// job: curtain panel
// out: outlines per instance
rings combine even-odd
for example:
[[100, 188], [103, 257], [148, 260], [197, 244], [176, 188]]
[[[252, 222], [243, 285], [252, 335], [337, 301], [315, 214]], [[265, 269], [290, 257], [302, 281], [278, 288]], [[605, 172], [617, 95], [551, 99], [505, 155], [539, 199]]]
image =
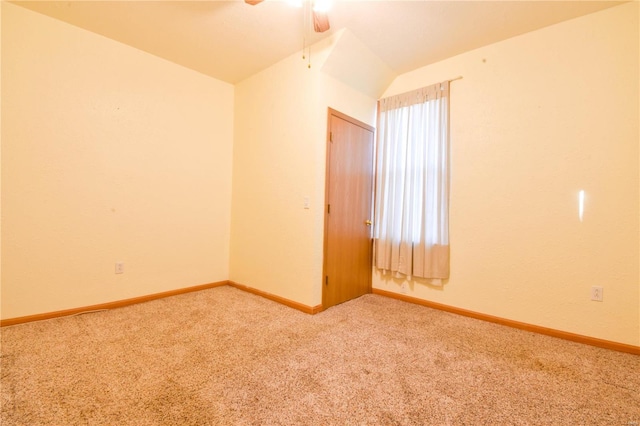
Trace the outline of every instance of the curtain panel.
[[449, 277], [449, 108], [449, 80], [410, 92], [379, 100], [378, 131], [376, 145], [376, 177], [374, 247], [374, 264], [378, 269], [408, 276], [435, 279], [445, 279]]

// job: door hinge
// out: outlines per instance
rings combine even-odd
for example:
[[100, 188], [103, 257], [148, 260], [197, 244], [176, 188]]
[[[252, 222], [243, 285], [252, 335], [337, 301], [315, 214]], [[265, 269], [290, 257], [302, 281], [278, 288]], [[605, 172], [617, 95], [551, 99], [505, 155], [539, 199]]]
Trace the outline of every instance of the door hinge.
[[328, 285], [328, 276], [325, 276], [325, 285]]
[[331, 131], [329, 137], [330, 142], [333, 142], [333, 138], [332, 133]]
[[328, 204], [327, 207], [327, 213], [330, 214], [330, 204]]

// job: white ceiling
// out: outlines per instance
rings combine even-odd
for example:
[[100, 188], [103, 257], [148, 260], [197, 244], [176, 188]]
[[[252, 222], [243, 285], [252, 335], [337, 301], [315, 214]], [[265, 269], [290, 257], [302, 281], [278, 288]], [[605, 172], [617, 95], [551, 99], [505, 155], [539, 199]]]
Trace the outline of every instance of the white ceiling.
[[396, 73], [403, 73], [482, 46], [622, 3], [617, 1], [461, 1], [335, 0], [329, 15], [331, 30], [322, 34], [305, 31], [303, 8], [294, 7], [284, 1], [268, 0], [255, 6], [246, 5], [243, 0], [223, 1], [179, 1], [14, 1], [14, 3], [121, 42], [224, 81], [234, 84], [302, 49], [304, 36], [307, 32], [307, 43], [315, 42], [343, 28], [347, 28]]

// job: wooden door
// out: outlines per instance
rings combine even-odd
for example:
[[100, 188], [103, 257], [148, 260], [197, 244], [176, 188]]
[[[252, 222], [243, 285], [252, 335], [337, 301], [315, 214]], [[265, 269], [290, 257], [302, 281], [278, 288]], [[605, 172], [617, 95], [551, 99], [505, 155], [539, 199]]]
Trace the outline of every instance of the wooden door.
[[374, 131], [372, 127], [329, 108], [329, 135], [327, 145], [327, 167], [324, 256], [323, 305], [324, 309], [371, 292], [372, 244], [372, 210]]

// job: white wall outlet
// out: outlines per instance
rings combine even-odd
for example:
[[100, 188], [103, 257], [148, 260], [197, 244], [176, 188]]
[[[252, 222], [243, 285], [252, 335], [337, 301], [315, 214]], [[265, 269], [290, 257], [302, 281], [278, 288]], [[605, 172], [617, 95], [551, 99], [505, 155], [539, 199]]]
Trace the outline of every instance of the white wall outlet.
[[602, 302], [603, 300], [603, 287], [597, 286], [592, 286], [591, 289], [591, 300], [594, 301], [598, 301]]
[[310, 209], [310, 198], [307, 196], [306, 195], [303, 199], [303, 205], [304, 209]]
[[116, 262], [115, 265], [115, 274], [123, 274], [124, 272], [124, 263], [122, 262]]
[[400, 291], [402, 294], [406, 294], [407, 293], [408, 285], [406, 282], [404, 282], [401, 284]]

